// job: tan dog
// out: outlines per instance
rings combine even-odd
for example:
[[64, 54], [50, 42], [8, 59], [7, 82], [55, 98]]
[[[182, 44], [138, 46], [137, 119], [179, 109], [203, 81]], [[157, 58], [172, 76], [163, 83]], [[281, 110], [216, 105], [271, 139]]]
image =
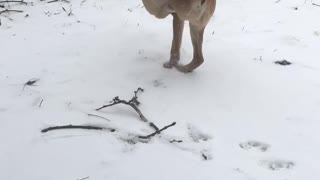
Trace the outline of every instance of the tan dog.
[[[200, 66], [204, 61], [202, 50], [203, 36], [204, 30], [215, 10], [216, 4], [216, 0], [142, 0], [145, 7], [149, 13], [161, 19], [166, 17], [170, 14], [174, 15], [173, 16], [173, 39], [171, 48], [170, 61], [164, 64], [164, 68], [169, 68], [176, 67], [179, 71], [184, 72], [190, 72]], [[190, 29], [190, 33], [192, 41], [193, 47], [193, 57], [192, 61], [188, 64], [183, 66], [178, 64], [180, 57], [180, 50], [184, 25], [184, 21], [189, 21]]]

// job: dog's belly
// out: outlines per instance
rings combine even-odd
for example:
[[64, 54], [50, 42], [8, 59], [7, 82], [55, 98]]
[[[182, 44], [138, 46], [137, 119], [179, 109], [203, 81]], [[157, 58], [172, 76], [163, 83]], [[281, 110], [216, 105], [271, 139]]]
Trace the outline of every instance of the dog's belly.
[[169, 0], [142, 0], [145, 7], [148, 12], [153, 15], [157, 17], [157, 18], [161, 18], [161, 19], [166, 17], [170, 14], [175, 12], [169, 5]]

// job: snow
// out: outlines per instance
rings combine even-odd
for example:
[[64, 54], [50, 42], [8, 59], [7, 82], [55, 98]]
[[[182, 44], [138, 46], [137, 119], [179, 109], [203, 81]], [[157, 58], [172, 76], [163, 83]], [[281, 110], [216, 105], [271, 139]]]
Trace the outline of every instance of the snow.
[[[319, 168], [320, 134], [319, 128], [320, 112], [320, 65], [318, 52], [320, 45], [320, 7], [311, 4], [320, 4], [320, 0], [282, 0], [278, 2], [265, 0], [232, 0], [218, 1], [216, 12], [206, 29], [204, 44], [205, 63], [193, 73], [187, 74], [162, 68], [162, 64], [168, 60], [172, 35], [171, 17], [160, 21], [149, 14], [142, 6], [142, 1], [124, 0], [76, 0], [71, 3], [35, 1], [30, 5], [11, 4], [10, 8], [25, 11], [21, 13], [1, 14], [0, 43], [0, 179], [9, 180], [25, 179], [32, 180], [70, 180], [85, 179], [93, 180], [195, 179], [210, 180], [214, 179], [257, 180], [318, 180], [320, 176]], [[174, 122], [178, 123], [147, 143], [139, 142], [132, 144], [135, 135], [145, 135], [154, 132], [149, 126], [140, 121], [136, 113], [129, 107], [118, 105], [99, 112], [93, 111], [117, 96], [123, 99], [130, 99], [138, 87], [144, 88], [145, 92], [139, 94], [140, 109], [149, 120], [162, 127]], [[63, 130], [41, 133], [42, 129], [51, 126], [70, 124], [81, 125], [93, 125], [116, 128], [118, 132], [80, 130]], [[188, 26], [186, 25], [182, 50], [182, 63], [188, 63], [193, 56]], [[294, 64], [281, 67], [273, 62], [284, 59]], [[25, 83], [32, 78], [40, 78], [34, 85], [23, 88]], [[87, 116], [89, 112], [111, 120]], [[183, 143], [169, 143], [172, 139], [183, 140]], [[68, 16], [71, 8], [73, 15]]]

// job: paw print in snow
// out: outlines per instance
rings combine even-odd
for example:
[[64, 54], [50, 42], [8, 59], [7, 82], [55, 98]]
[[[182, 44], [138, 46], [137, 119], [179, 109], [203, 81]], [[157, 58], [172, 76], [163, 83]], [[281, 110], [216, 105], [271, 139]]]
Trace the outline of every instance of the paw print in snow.
[[286, 169], [290, 169], [294, 167], [295, 165], [295, 163], [291, 161], [283, 160], [263, 160], [259, 163], [263, 166], [269, 169], [274, 171], [277, 170]]
[[243, 149], [247, 149], [245, 150], [252, 149], [256, 149], [262, 152], [263, 152], [267, 151], [270, 147], [270, 145], [262, 142], [256, 141], [246, 141], [248, 142], [240, 143], [239, 146]]
[[166, 88], [166, 86], [162, 80], [161, 79], [157, 79], [153, 81], [152, 82], [153, 86], [155, 87], [159, 87]]
[[200, 131], [199, 129], [192, 125], [188, 125], [189, 136], [191, 137], [194, 142], [199, 142], [200, 140], [203, 141], [207, 141], [213, 138], [209, 135], [205, 133]]

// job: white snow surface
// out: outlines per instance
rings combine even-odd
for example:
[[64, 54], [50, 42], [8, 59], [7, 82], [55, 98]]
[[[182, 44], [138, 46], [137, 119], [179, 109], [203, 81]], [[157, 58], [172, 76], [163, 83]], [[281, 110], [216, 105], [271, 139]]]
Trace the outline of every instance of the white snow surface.
[[[309, 180], [320, 180], [320, 138], [320, 13], [319, 0], [218, 0], [215, 14], [206, 28], [204, 40], [205, 63], [192, 73], [186, 74], [162, 68], [162, 64], [168, 60], [172, 36], [171, 16], [160, 21], [147, 13], [140, 0], [74, 0], [70, 3], [63, 2], [29, 1], [29, 5], [5, 4], [6, 8], [23, 10], [23, 13], [1, 13], [0, 40], [0, 180], [151, 180]], [[134, 144], [137, 135], [146, 135], [152, 133], [153, 129], [141, 121], [133, 109], [123, 105], [113, 106], [98, 112], [94, 110], [118, 96], [123, 99], [130, 99], [139, 86], [146, 90], [139, 94], [140, 109], [148, 119], [161, 128], [173, 122], [177, 124], [151, 139], [148, 143], [138, 142]], [[117, 132], [73, 129], [52, 131], [41, 134], [42, 129], [52, 126], [69, 125], [91, 125], [115, 128]], [[186, 21], [181, 63], [186, 64], [192, 59], [192, 48]], [[289, 66], [280, 66], [273, 62], [284, 59], [293, 63]], [[23, 86], [26, 82], [34, 78], [40, 79], [32, 86]], [[87, 113], [105, 117], [109, 120], [91, 116]], [[170, 143], [173, 139], [184, 141]]]

